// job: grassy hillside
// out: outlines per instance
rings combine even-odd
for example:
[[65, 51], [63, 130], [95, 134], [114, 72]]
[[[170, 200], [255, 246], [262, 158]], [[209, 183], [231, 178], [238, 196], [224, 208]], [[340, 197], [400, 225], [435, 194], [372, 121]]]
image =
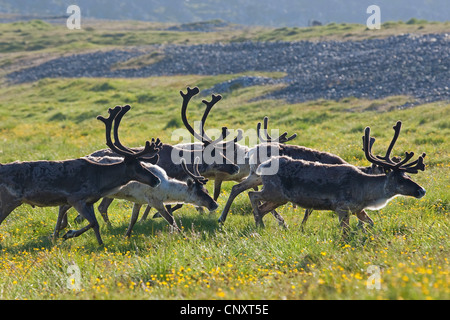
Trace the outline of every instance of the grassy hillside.
[[[299, 28], [295, 27], [289, 28], [249, 27], [230, 25], [226, 27], [213, 28], [212, 32], [188, 31], [169, 31], [170, 24], [130, 21], [114, 21], [114, 23], [100, 20], [83, 20], [81, 30], [68, 30], [64, 23], [58, 24], [52, 24], [39, 20], [35, 20], [24, 22], [20, 21], [11, 23], [0, 24], [0, 76], [18, 69], [32, 66], [62, 55], [117, 48], [126, 48], [150, 45], [183, 44], [191, 44], [242, 41], [292, 41], [307, 40], [311, 41], [322, 40], [353, 40], [385, 37], [405, 33], [431, 33], [448, 32], [450, 28], [450, 22], [430, 22], [414, 19], [405, 22], [385, 22], [380, 30], [369, 30], [365, 25], [357, 24], [337, 24], [333, 23], [322, 26]], [[140, 64], [152, 63], [156, 56], [150, 55], [141, 58]], [[188, 30], [195, 29], [195, 24], [189, 24]]]
[[[269, 116], [271, 127], [299, 135], [292, 143], [336, 153], [352, 164], [368, 165], [360, 148], [364, 126], [371, 126], [373, 135], [377, 138], [373, 153], [383, 153], [392, 137], [392, 127], [398, 119], [403, 121], [403, 129], [395, 149], [396, 154], [411, 150], [417, 153], [426, 152], [427, 170], [412, 177], [428, 191], [423, 199], [395, 198], [383, 209], [369, 212], [376, 225], [363, 234], [357, 227], [355, 218], [351, 218], [351, 233], [347, 242], [341, 242], [337, 216], [328, 211], [314, 212], [303, 232], [299, 229], [304, 210], [287, 205], [279, 209], [289, 226], [287, 230], [280, 229], [271, 215], [265, 217], [266, 229], [256, 229], [247, 195], [243, 194], [236, 199], [225, 226], [218, 226], [217, 221], [233, 183], [226, 183], [218, 202], [220, 207], [216, 213], [199, 215], [191, 205], [174, 213], [182, 233], [170, 234], [166, 222], [160, 219], [151, 219], [136, 224], [130, 239], [123, 238], [131, 213], [131, 203], [116, 200], [110, 208], [111, 226], [105, 225], [98, 214], [104, 246], [99, 248], [92, 230], [77, 238], [54, 244], [48, 239], [56, 223], [57, 208], [34, 208], [24, 205], [16, 209], [0, 226], [0, 299], [450, 299], [449, 237], [450, 141], [450, 102], [438, 102], [398, 110], [410, 97], [399, 96], [378, 100], [347, 98], [337, 101], [320, 100], [296, 104], [275, 100], [253, 100], [280, 85], [239, 88], [226, 94], [211, 113], [208, 124], [212, 129], [224, 125], [230, 128], [253, 129], [264, 116]], [[181, 76], [138, 79], [46, 79], [34, 83], [0, 86], [0, 163], [18, 160], [63, 159], [79, 157], [105, 147], [103, 124], [94, 119], [99, 114], [107, 115], [107, 108], [129, 103], [133, 108], [123, 119], [121, 129], [122, 142], [128, 146], [138, 146], [151, 137], [160, 137], [164, 142], [173, 143], [171, 136], [179, 117], [181, 98], [178, 92], [194, 85], [204, 90], [237, 75]], [[33, 52], [23, 48], [10, 50], [0, 58], [2, 63], [10, 56], [12, 69], [16, 61], [47, 50], [66, 54], [77, 48], [102, 47], [126, 44], [104, 36], [83, 31], [73, 37], [109, 38], [110, 43], [97, 43], [84, 39], [68, 42], [62, 28], [44, 25], [53, 32], [62, 32], [47, 39], [55, 42]], [[13, 37], [12, 25], [1, 25], [1, 31], [8, 43], [19, 37], [30, 37], [30, 42], [40, 32], [36, 26]], [[366, 285], [370, 275], [370, 266], [380, 267], [381, 289], [368, 289]], [[70, 265], [78, 265], [80, 272], [80, 290], [69, 289], [71, 281]], [[201, 97], [193, 99], [189, 116], [193, 119], [201, 116]], [[213, 35], [195, 38], [175, 32], [176, 36], [203, 41], [216, 41]], [[82, 227], [73, 223], [76, 213], [70, 210], [69, 221], [73, 230]]]

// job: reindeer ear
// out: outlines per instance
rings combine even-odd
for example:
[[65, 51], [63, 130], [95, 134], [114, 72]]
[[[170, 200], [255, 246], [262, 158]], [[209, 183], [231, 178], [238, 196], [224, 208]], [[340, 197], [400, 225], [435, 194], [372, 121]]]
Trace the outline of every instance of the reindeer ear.
[[188, 187], [190, 187], [196, 183], [190, 178], [188, 178], [186, 182], [187, 182]]

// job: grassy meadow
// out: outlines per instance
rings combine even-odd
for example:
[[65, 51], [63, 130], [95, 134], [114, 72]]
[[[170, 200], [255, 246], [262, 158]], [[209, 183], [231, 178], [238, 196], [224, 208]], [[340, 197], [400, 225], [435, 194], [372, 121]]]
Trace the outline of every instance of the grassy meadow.
[[[450, 215], [449, 195], [450, 185], [450, 102], [436, 102], [403, 109], [396, 107], [411, 101], [412, 97], [398, 96], [377, 100], [346, 98], [339, 101], [318, 100], [297, 104], [288, 104], [281, 100], [253, 100], [281, 85], [237, 89], [225, 94], [208, 117], [208, 126], [251, 129], [266, 116], [270, 116], [270, 127], [298, 134], [293, 143], [335, 153], [354, 165], [368, 165], [361, 149], [361, 137], [366, 126], [371, 126], [373, 136], [377, 138], [373, 153], [383, 154], [392, 137], [392, 127], [398, 119], [403, 121], [403, 129], [393, 152], [398, 155], [405, 151], [426, 152], [426, 170], [412, 177], [428, 191], [423, 199], [397, 197], [381, 210], [368, 212], [376, 224], [364, 233], [356, 226], [356, 217], [351, 218], [351, 232], [347, 241], [341, 241], [337, 215], [328, 211], [314, 211], [304, 230], [299, 229], [304, 210], [287, 205], [278, 209], [290, 227], [282, 230], [270, 214], [265, 216], [265, 229], [256, 228], [247, 195], [243, 193], [235, 201], [225, 225], [220, 226], [217, 221], [233, 183], [225, 183], [217, 212], [200, 214], [188, 204], [174, 214], [182, 233], [169, 233], [167, 223], [161, 219], [150, 219], [137, 223], [129, 240], [124, 237], [131, 214], [132, 203], [115, 200], [109, 211], [112, 224], [107, 226], [97, 214], [105, 246], [99, 247], [91, 230], [77, 238], [53, 243], [49, 238], [56, 222], [57, 208], [32, 208], [26, 204], [13, 211], [0, 227], [0, 299], [450, 299], [449, 237]], [[105, 147], [103, 124], [95, 119], [98, 114], [106, 115], [110, 106], [130, 104], [133, 109], [123, 118], [120, 135], [125, 146], [138, 146], [154, 136], [167, 143], [178, 143], [171, 139], [172, 131], [182, 125], [180, 117], [181, 98], [178, 91], [197, 85], [201, 91], [237, 75], [215, 76], [181, 76], [138, 79], [44, 79], [33, 83], [16, 85], [4, 84], [0, 88], [0, 162], [67, 159], [83, 156]], [[50, 44], [34, 52], [18, 49], [16, 53], [3, 51], [0, 62], [5, 64], [8, 56], [11, 64], [32, 54], [41, 55], [56, 48]], [[189, 114], [190, 119], [199, 119], [203, 109], [200, 97], [194, 97]], [[379, 273], [380, 289], [372, 289], [366, 285], [373, 276], [374, 267]], [[69, 217], [70, 229], [82, 228], [73, 221], [77, 212], [70, 210]], [[12, 24], [0, 25], [1, 33], [7, 34]], [[73, 265], [78, 267], [78, 278], [73, 276]]]

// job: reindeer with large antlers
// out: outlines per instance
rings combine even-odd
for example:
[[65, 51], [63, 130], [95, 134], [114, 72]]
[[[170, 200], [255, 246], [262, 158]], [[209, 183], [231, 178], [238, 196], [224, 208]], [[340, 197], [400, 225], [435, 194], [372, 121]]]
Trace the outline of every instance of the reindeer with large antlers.
[[[185, 159], [186, 167], [189, 172], [196, 172], [193, 170], [198, 170], [199, 174], [204, 177], [210, 179], [214, 179], [216, 175], [222, 174], [227, 175], [234, 175], [239, 173], [239, 166], [229, 159], [224, 156], [222, 152], [215, 153], [215, 146], [220, 145], [222, 149], [231, 148], [236, 141], [240, 140], [242, 136], [241, 130], [235, 139], [222, 144], [222, 142], [229, 133], [226, 127], [222, 127], [222, 135], [214, 141], [204, 132], [204, 124], [212, 108], [221, 98], [221, 96], [212, 95], [211, 101], [202, 100], [207, 107], [201, 119], [201, 132], [197, 133], [189, 123], [186, 115], [187, 107], [191, 99], [200, 92], [197, 87], [191, 88], [187, 87], [187, 93], [179, 92], [183, 99], [181, 111], [181, 115], [184, 123], [187, 129], [194, 137], [202, 142], [199, 149], [195, 148], [184, 148], [167, 144], [162, 144], [162, 148], [158, 155], [159, 157], [158, 166], [162, 168], [170, 178], [185, 181], [191, 177], [185, 171], [181, 163], [181, 159]], [[107, 211], [109, 206], [114, 199], [105, 197], [100, 204], [98, 208], [105, 222], [109, 222]], [[96, 151], [87, 157], [100, 157], [109, 156], [114, 157], [118, 155], [109, 149]], [[172, 212], [183, 205], [179, 204], [172, 208], [168, 204], [167, 211]], [[151, 208], [149, 205], [143, 215], [142, 220], [146, 219]], [[197, 156], [202, 156], [202, 161], [194, 166], [194, 161]], [[131, 150], [138, 151], [143, 148], [135, 148]]]
[[[295, 134], [288, 138], [286, 132], [281, 135], [278, 139], [272, 139], [267, 133], [267, 126], [268, 118], [264, 118], [264, 128], [263, 132], [266, 138], [261, 135], [261, 122], [257, 126], [257, 133], [262, 143], [250, 149], [248, 155], [250, 166], [250, 173], [245, 180], [233, 186], [226, 204], [219, 219], [219, 223], [225, 223], [228, 213], [235, 198], [241, 193], [249, 189], [254, 189], [262, 184], [262, 179], [256, 172], [257, 168], [262, 162], [266, 161], [272, 157], [279, 156], [287, 156], [294, 159], [299, 159], [309, 161], [314, 161], [327, 164], [349, 164], [338, 156], [333, 154], [301, 146], [285, 144], [283, 143], [295, 138]], [[368, 174], [376, 174], [382, 172], [381, 168], [375, 165], [367, 167], [359, 167], [360, 170]], [[365, 211], [358, 213], [358, 218], [362, 221], [374, 224]], [[280, 225], [285, 226], [283, 218], [273, 210], [272, 213]], [[314, 209], [306, 209], [302, 225], [303, 226]]]
[[188, 87], [186, 95], [181, 92], [183, 99], [183, 103], [181, 113], [182, 121], [186, 128], [194, 138], [201, 142], [193, 143], [177, 144], [176, 146], [186, 150], [199, 151], [204, 150], [208, 150], [211, 155], [222, 154], [226, 151], [232, 151], [233, 156], [230, 160], [235, 164], [239, 166], [239, 171], [232, 174], [222, 171], [216, 170], [213, 177], [209, 177], [214, 179], [214, 200], [217, 200], [220, 193], [221, 183], [225, 177], [236, 176], [240, 177], [244, 174], [243, 169], [239, 162], [236, 159], [237, 155], [245, 152], [246, 150], [240, 145], [236, 143], [243, 138], [242, 130], [239, 130], [237, 135], [233, 140], [226, 143], [216, 143], [211, 146], [211, 139], [206, 134], [204, 127], [207, 117], [215, 104], [222, 99], [222, 95], [212, 95], [212, 101], [201, 100], [206, 106], [206, 107], [200, 123], [201, 131], [199, 135], [188, 122], [186, 114], [188, 103], [193, 96], [199, 93], [199, 89], [195, 87], [192, 89]]
[[[234, 147], [235, 148], [227, 149], [225, 155], [229, 158], [236, 164], [239, 166], [239, 172], [235, 174], [227, 174], [227, 173], [218, 171], [214, 177], [214, 201], [218, 199], [223, 181], [229, 181], [242, 182], [250, 173], [250, 167], [248, 155], [250, 148], [249, 146], [239, 144], [237, 139], [242, 137], [239, 132], [238, 135], [235, 139]], [[284, 133], [277, 138], [271, 138], [267, 132], [268, 117], [264, 117], [264, 131], [266, 135], [266, 139], [260, 135], [261, 123], [258, 123], [257, 131], [260, 141], [270, 143], [273, 141], [275, 143], [285, 143], [293, 139], [298, 135], [294, 134], [287, 138], [287, 132]], [[201, 150], [203, 144], [199, 143], [183, 144], [176, 145], [182, 148], [187, 149]], [[219, 145], [218, 149], [223, 152], [223, 147]]]
[[[370, 128], [366, 127], [363, 139], [365, 156], [368, 161], [384, 169], [387, 173], [376, 175], [370, 175], [363, 172], [354, 166], [346, 164], [328, 164], [294, 159], [284, 156], [274, 157], [262, 163], [255, 172], [261, 176], [263, 188], [259, 192], [249, 191], [249, 196], [253, 209], [256, 225], [263, 226], [262, 218], [268, 212], [287, 202], [293, 202], [302, 207], [318, 210], [332, 210], [338, 214], [340, 223], [345, 235], [348, 229], [350, 214], [359, 214], [365, 209], [379, 209], [383, 207], [394, 197], [400, 195], [420, 198], [424, 196], [426, 191], [409, 177], [406, 173], [415, 174], [426, 169], [423, 160], [425, 154], [420, 155], [417, 160], [407, 163], [415, 154], [406, 152], [403, 160], [397, 162], [390, 158], [390, 154], [400, 131], [401, 124], [399, 121], [394, 128], [395, 135], [384, 157], [373, 156], [371, 151], [374, 139], [370, 137]], [[274, 165], [278, 166], [278, 173], [271, 175], [264, 175], [264, 169]], [[260, 201], [264, 202], [259, 205]]]
[[[42, 207], [55, 206], [68, 207], [72, 206], [90, 223], [85, 227], [79, 230], [70, 230], [65, 234], [64, 238], [76, 237], [92, 228], [100, 245], [103, 243], [100, 235], [99, 226], [94, 213], [93, 204], [102, 197], [133, 180], [155, 187], [159, 184], [160, 180], [141, 163], [143, 156], [155, 157], [160, 149], [159, 139], [151, 143], [147, 141], [143, 150], [139, 152], [133, 152], [128, 149], [116, 147], [111, 140], [110, 133], [113, 119], [118, 116], [122, 116], [130, 107], [118, 107], [109, 110], [110, 115], [108, 119], [99, 116], [98, 119], [104, 122], [106, 126], [106, 140], [109, 147], [124, 157], [121, 161], [113, 164], [100, 164], [84, 158], [61, 161], [49, 161], [17, 162], [0, 165], [0, 223], [16, 208], [24, 203]], [[115, 130], [120, 123], [116, 122]]]

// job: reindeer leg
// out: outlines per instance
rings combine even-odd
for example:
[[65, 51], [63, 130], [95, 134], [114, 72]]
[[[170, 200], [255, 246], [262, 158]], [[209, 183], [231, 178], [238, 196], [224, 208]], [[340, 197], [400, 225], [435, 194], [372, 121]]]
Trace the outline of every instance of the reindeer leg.
[[214, 193], [213, 198], [216, 202], [220, 194], [222, 182], [222, 180], [217, 178], [214, 181]]
[[68, 225], [68, 210], [71, 208], [69, 207], [66, 211], [62, 218], [61, 224], [59, 228], [59, 231], [65, 229]]
[[[145, 210], [144, 211], [143, 215], [140, 220], [141, 222], [146, 220], [149, 214], [152, 207], [149, 205], [147, 205]], [[152, 217], [155, 218], [155, 216]]]
[[283, 204], [268, 201], [259, 206], [259, 202], [264, 200], [264, 188], [260, 191], [250, 191], [248, 194], [253, 210], [256, 226], [264, 227], [263, 219], [264, 215], [271, 211], [275, 211], [274, 217], [280, 222], [280, 219], [277, 217], [281, 217], [284, 225], [284, 219], [274, 210], [278, 207]]
[[306, 223], [310, 215], [313, 211], [313, 209], [305, 209], [304, 217], [302, 221], [301, 228], [302, 232], [304, 229], [304, 225], [306, 225]]
[[110, 224], [110, 222], [107, 211], [114, 199], [112, 198], [104, 197], [98, 207], [98, 210], [102, 216], [103, 219], [105, 223]]
[[266, 202], [259, 206], [259, 210], [263, 218], [268, 212], [276, 211], [274, 209], [280, 206], [285, 204], [287, 202], [279, 203], [270, 201], [266, 201]]
[[132, 210], [132, 214], [128, 228], [125, 235], [126, 237], [130, 237], [131, 233], [132, 230], [138, 218], [139, 212], [142, 205], [140, 204], [134, 203], [133, 209]]
[[[172, 207], [171, 205], [167, 205], [165, 206], [168, 213], [173, 216], [173, 212], [179, 209], [184, 205], [182, 204], [176, 204], [176, 205]], [[160, 213], [158, 212], [157, 211], [153, 217], [153, 218], [157, 218], [162, 217]]]
[[342, 238], [345, 240], [347, 238], [349, 230], [350, 229], [349, 224], [350, 214], [348, 210], [339, 210], [341, 211], [337, 211], [339, 217], [339, 221], [341, 228], [343, 232]]
[[181, 231], [178, 227], [174, 218], [173, 217], [167, 210], [163, 203], [161, 201], [161, 203], [154, 206], [163, 217], [166, 220], [170, 226], [171, 232], [175, 230], [176, 231]]
[[63, 206], [59, 206], [59, 209], [58, 216], [53, 235], [52, 236], [52, 240], [55, 242], [59, 236], [59, 231], [67, 226], [67, 212], [71, 207], [71, 205], [61, 205]]
[[22, 204], [22, 202], [15, 196], [10, 193], [6, 187], [0, 187], [0, 225], [8, 215], [16, 208]]
[[272, 210], [271, 212], [272, 214], [275, 218], [280, 226], [284, 228], [287, 228], [287, 226], [284, 219], [276, 210]]
[[249, 191], [248, 194], [251, 204], [253, 211], [255, 222], [257, 227], [259, 226], [264, 227], [264, 224], [262, 220], [262, 216], [259, 209], [259, 204], [261, 199], [262, 199], [261, 195], [261, 191]]
[[[259, 206], [258, 208], [259, 214], [261, 221], [261, 226], [265, 227], [264, 226], [264, 224], [262, 222], [263, 217], [269, 212], [277, 212], [273, 209], [275, 209], [280, 206], [285, 204], [287, 202], [280, 203], [268, 201], [266, 201], [266, 202]], [[286, 228], [288, 228], [287, 227], [284, 222], [284, 218], [282, 221], [283, 224], [279, 224], [282, 226]], [[281, 219], [283, 218], [280, 215]]]
[[223, 210], [221, 215], [218, 220], [219, 223], [225, 223], [226, 218], [229, 211], [232, 203], [237, 196], [244, 191], [248, 189], [256, 187], [261, 184], [261, 179], [259, 176], [255, 175], [249, 175], [245, 180], [240, 183], [233, 186], [230, 194], [226, 204]]
[[368, 224], [372, 227], [374, 224], [373, 220], [370, 217], [365, 211], [366, 210], [363, 210], [356, 214], [356, 215], [359, 221], [358, 222], [358, 227], [361, 228], [365, 233], [365, 230], [363, 222]]
[[80, 236], [82, 234], [93, 227], [99, 245], [104, 245], [100, 235], [99, 226], [97, 219], [96, 220], [94, 209], [92, 204], [87, 204], [83, 202], [79, 203], [77, 202], [72, 205], [81, 215], [84, 218], [88, 220], [89, 224], [83, 228], [78, 230], [69, 230], [63, 237], [63, 239], [66, 239]]

